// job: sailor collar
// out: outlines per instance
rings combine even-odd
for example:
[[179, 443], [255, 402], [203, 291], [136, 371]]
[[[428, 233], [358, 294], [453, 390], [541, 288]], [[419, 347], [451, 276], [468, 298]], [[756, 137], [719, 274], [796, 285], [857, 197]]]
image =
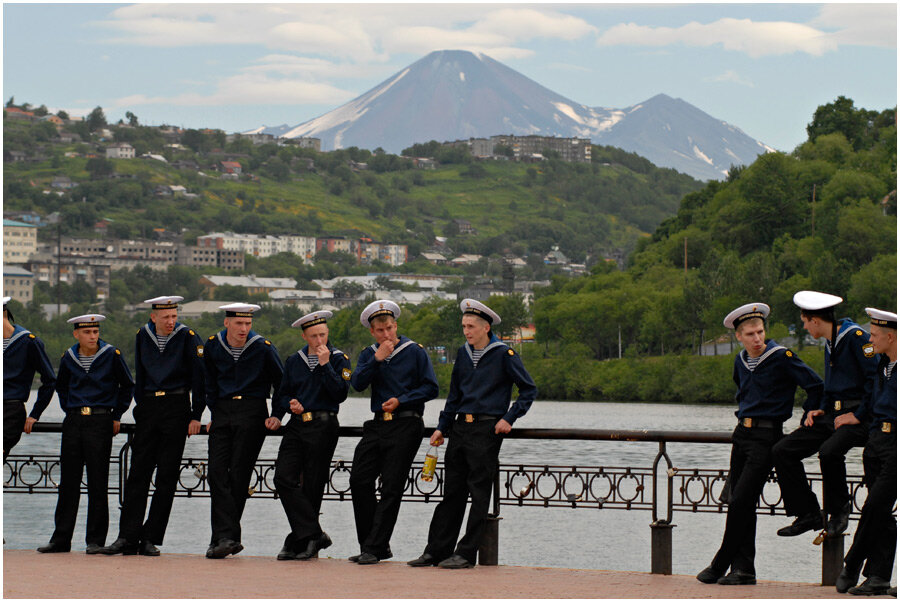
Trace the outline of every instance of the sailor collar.
[[[99, 350], [93, 355], [92, 364], [102, 354], [108, 350], [114, 348], [113, 346], [101, 340], [99, 342]], [[67, 350], [67, 353], [75, 363], [77, 365], [81, 368], [81, 364], [79, 360], [79, 355], [77, 351], [79, 344], [77, 343]], [[89, 372], [88, 368], [85, 372]]]
[[[775, 343], [770, 340], [769, 345], [762, 355], [759, 356], [756, 366], [757, 368], [768, 358], [776, 352], [780, 350], [787, 350], [784, 346]], [[745, 368], [750, 369], [748, 361], [748, 355], [746, 349], [743, 349], [740, 354], [740, 358]]]
[[17, 325], [12, 336], [8, 340], [4, 353], [12, 346], [14, 342], [20, 339], [24, 336], [32, 334], [26, 329], [22, 327]]

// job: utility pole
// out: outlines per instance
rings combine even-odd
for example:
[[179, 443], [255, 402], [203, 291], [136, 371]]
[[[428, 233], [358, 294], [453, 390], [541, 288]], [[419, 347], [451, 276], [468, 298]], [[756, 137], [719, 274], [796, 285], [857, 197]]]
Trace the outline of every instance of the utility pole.
[[57, 317], [61, 316], [61, 301], [60, 297], [61, 291], [60, 279], [61, 273], [61, 225], [57, 225], [57, 291], [56, 295], [57, 299]]
[[814, 238], [815, 234], [815, 206], [816, 188], [816, 184], [813, 185], [812, 202], [812, 220], [811, 218], [812, 231], [811, 233]]
[[687, 255], [687, 242], [688, 240], [686, 236], [684, 239], [684, 271], [686, 276], [688, 270]]
[[618, 328], [618, 358], [621, 359], [622, 357], [622, 345], [621, 330], [621, 326], [619, 323]]

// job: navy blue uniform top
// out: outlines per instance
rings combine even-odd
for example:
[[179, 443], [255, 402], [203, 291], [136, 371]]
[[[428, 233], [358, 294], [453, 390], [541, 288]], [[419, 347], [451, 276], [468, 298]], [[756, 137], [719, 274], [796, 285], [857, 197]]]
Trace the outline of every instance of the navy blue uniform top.
[[845, 318], [840, 320], [835, 345], [826, 344], [825, 353], [825, 393], [821, 409], [827, 412], [833, 410], [833, 402], [837, 400], [858, 400], [863, 401], [871, 396], [873, 383], [877, 370], [877, 361], [869, 340], [869, 335], [857, 324]]
[[808, 397], [804, 407], [805, 412], [820, 407], [823, 394], [823, 380], [791, 351], [769, 340], [754, 370], [749, 370], [747, 350], [742, 350], [735, 358], [733, 373], [733, 379], [738, 388], [735, 398], [738, 404], [738, 409], [735, 413], [738, 418], [751, 417], [785, 421], [791, 418], [796, 388], [799, 386], [807, 392]]
[[[450, 389], [444, 408], [441, 412], [437, 429], [447, 434], [457, 413], [483, 414], [500, 416], [510, 424], [527, 412], [537, 395], [537, 388], [518, 355], [491, 333], [491, 340], [484, 349], [476, 367], [473, 362], [471, 345], [466, 343], [458, 351], [451, 377]], [[513, 383], [518, 387], [519, 395], [516, 401], [510, 406], [511, 393]]]
[[897, 401], [897, 369], [896, 364], [888, 377], [886, 373], [888, 365], [888, 361], [885, 355], [879, 365], [879, 373], [874, 382], [873, 393], [853, 414], [861, 421], [872, 419], [871, 430], [879, 430], [883, 421], [891, 421], [896, 423]]
[[203, 356], [205, 372], [206, 405], [212, 410], [218, 400], [231, 398], [238, 395], [250, 399], [267, 399], [272, 389], [277, 391], [280, 386], [284, 369], [276, 348], [270, 342], [251, 330], [248, 334], [244, 349], [236, 362], [232, 356], [231, 349], [226, 340], [226, 329], [208, 338], [204, 346]]
[[311, 371], [308, 362], [309, 345], [291, 355], [285, 362], [284, 378], [273, 402], [271, 416], [281, 420], [285, 413], [289, 412], [290, 399], [298, 399], [305, 411], [339, 411], [339, 405], [347, 398], [351, 374], [349, 357], [329, 342], [327, 347], [331, 353], [329, 361], [326, 365], [317, 364]]
[[61, 408], [66, 411], [83, 407], [111, 407], [113, 420], [119, 420], [131, 403], [134, 385], [131, 373], [120, 351], [102, 340], [98, 341], [99, 348], [88, 370], [84, 369], [78, 361], [78, 344], [72, 345], [61, 358], [58, 374], [56, 388]]
[[392, 397], [396, 397], [401, 405], [395, 411], [411, 410], [423, 413], [425, 403], [438, 395], [438, 383], [429, 356], [422, 346], [404, 336], [399, 336], [399, 341], [391, 355], [381, 362], [374, 358], [378, 345], [374, 344], [362, 350], [359, 356], [356, 368], [352, 373], [350, 381], [354, 389], [361, 392], [371, 385], [371, 412], [382, 412], [382, 404]]
[[16, 400], [27, 401], [36, 370], [41, 375], [41, 383], [34, 406], [30, 414], [33, 418], [38, 419], [51, 400], [56, 382], [56, 376], [41, 340], [21, 326], [16, 325], [3, 354], [3, 373], [4, 377], [3, 396], [4, 400]]
[[140, 404], [145, 393], [153, 393], [159, 391], [191, 390], [193, 401], [191, 415], [194, 420], [200, 420], [205, 406], [204, 390], [203, 343], [199, 336], [185, 325], [177, 322], [162, 352], [160, 352], [157, 342], [155, 324], [151, 320], [138, 331], [135, 341], [135, 403]]

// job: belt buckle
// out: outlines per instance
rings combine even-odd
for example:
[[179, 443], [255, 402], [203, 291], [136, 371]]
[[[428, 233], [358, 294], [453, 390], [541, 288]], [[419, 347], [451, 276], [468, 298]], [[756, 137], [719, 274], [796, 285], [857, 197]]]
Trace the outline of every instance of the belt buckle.
[[882, 424], [881, 431], [884, 433], [890, 433], [892, 430], [892, 424], [889, 422], [883, 422]]
[[385, 421], [389, 421], [393, 420], [393, 414], [390, 412], [383, 412], [383, 420]]
[[753, 427], [753, 419], [748, 417], [744, 417], [746, 418], [743, 418], [743, 426], [749, 428]]
[[242, 400], [242, 395], [232, 396], [232, 400]]
[[165, 396], [167, 392], [163, 391], [156, 391], [154, 394], [155, 397]]
[[308, 422], [313, 420], [313, 417], [312, 412], [305, 412], [301, 414], [301, 420], [304, 422]]
[[841, 409], [841, 402], [840, 400], [836, 400], [834, 403], [834, 410], [836, 411], [840, 411]]
[[465, 414], [465, 422], [468, 423], [473, 423], [475, 420], [475, 418], [473, 414]]
[[90, 416], [92, 412], [90, 407], [85, 406], [80, 408], [80, 414], [84, 416]]

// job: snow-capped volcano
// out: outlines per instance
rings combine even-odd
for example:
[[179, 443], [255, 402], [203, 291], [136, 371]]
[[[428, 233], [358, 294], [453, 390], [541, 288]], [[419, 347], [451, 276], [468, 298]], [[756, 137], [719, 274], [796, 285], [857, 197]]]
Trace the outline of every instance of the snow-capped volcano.
[[660, 166], [674, 168], [701, 179], [722, 179], [732, 164], [749, 164], [761, 153], [769, 149], [734, 127], [712, 117], [686, 102], [660, 95], [627, 109], [592, 108], [563, 97], [486, 55], [456, 50], [432, 52], [355, 99], [325, 114], [294, 127], [282, 126], [252, 130], [287, 137], [316, 137], [321, 139], [323, 151], [354, 146], [371, 149], [380, 147], [395, 154], [417, 142], [456, 140], [504, 134], [558, 136], [590, 138], [594, 143], [612, 145], [640, 154]]

